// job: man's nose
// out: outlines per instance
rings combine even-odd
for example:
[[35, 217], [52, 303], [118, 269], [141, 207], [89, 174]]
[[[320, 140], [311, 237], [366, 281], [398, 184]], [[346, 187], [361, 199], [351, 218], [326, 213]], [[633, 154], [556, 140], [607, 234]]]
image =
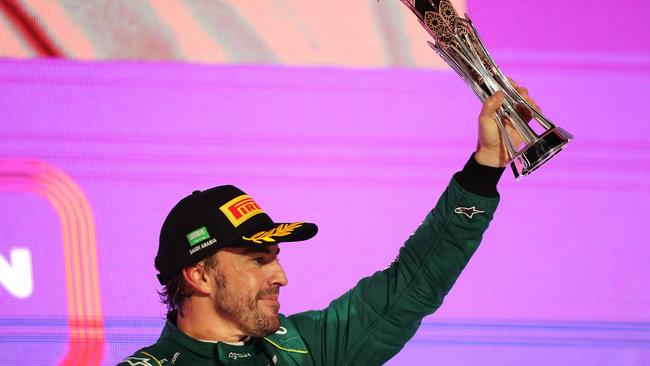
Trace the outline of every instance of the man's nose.
[[288, 280], [286, 274], [278, 260], [276, 259], [272, 264], [272, 274], [270, 278], [271, 282], [271, 285], [281, 286], [285, 286], [288, 284]]

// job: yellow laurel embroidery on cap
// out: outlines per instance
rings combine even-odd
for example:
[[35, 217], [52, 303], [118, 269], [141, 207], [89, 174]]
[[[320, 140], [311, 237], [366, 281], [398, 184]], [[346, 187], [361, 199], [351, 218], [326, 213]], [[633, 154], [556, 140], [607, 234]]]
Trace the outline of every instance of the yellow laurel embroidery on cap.
[[263, 242], [272, 243], [276, 241], [273, 237], [279, 237], [286, 236], [290, 234], [296, 229], [302, 226], [305, 222], [295, 222], [297, 223], [285, 224], [281, 224], [271, 230], [258, 232], [250, 237], [241, 237], [245, 240], [251, 241], [257, 244], [262, 244]]

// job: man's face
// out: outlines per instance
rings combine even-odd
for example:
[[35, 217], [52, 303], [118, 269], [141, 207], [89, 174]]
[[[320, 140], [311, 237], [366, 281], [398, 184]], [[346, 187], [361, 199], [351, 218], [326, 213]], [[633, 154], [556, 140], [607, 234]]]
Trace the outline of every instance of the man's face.
[[279, 288], [287, 284], [287, 278], [278, 260], [279, 249], [277, 245], [269, 247], [262, 247], [258, 250], [243, 248], [227, 248], [220, 250], [217, 254], [217, 265], [213, 272], [216, 284], [213, 299], [217, 313], [238, 325], [248, 336], [259, 337], [268, 335], [276, 331], [279, 327], [279, 321], [278, 314], [280, 306], [278, 299], [279, 293]]

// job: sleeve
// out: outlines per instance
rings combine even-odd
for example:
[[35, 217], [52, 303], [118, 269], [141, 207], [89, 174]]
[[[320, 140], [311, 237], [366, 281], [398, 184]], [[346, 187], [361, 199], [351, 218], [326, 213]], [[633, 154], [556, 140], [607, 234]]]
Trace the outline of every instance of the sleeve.
[[[477, 248], [498, 204], [499, 196], [487, 197], [473, 193], [461, 187], [458, 180], [481, 186], [474, 180], [484, 179], [484, 186], [494, 184], [494, 193], [498, 179], [492, 181], [478, 176], [466, 165], [462, 172], [456, 174], [434, 208], [426, 217], [421, 225], [400, 250], [398, 258], [386, 269], [361, 280], [353, 289], [331, 302], [326, 309], [295, 314], [289, 318], [300, 333], [310, 351], [316, 365], [381, 365], [396, 354], [415, 333], [420, 324], [422, 318], [432, 313], [441, 305], [444, 298]], [[478, 166], [478, 173], [486, 173], [482, 168], [495, 169]]]

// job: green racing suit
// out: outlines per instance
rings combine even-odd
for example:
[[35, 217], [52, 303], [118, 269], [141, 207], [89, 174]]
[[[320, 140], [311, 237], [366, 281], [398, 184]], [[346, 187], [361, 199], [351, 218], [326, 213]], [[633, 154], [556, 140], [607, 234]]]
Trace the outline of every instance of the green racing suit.
[[349, 291], [331, 302], [325, 309], [300, 313], [289, 316], [280, 315], [280, 329], [275, 333], [263, 338], [252, 338], [239, 344], [198, 341], [180, 332], [172, 322], [168, 320], [159, 339], [154, 345], [143, 348], [121, 362], [119, 366], [206, 365], [270, 366], [274, 365], [335, 366], [358, 366], [381, 365], [395, 355], [416, 332], [422, 319], [437, 309], [477, 248], [498, 204], [499, 197], [495, 186], [504, 169], [481, 167], [471, 158], [462, 171], [456, 174], [436, 205], [416, 231], [407, 239], [396, 260], [387, 268], [361, 280]]

